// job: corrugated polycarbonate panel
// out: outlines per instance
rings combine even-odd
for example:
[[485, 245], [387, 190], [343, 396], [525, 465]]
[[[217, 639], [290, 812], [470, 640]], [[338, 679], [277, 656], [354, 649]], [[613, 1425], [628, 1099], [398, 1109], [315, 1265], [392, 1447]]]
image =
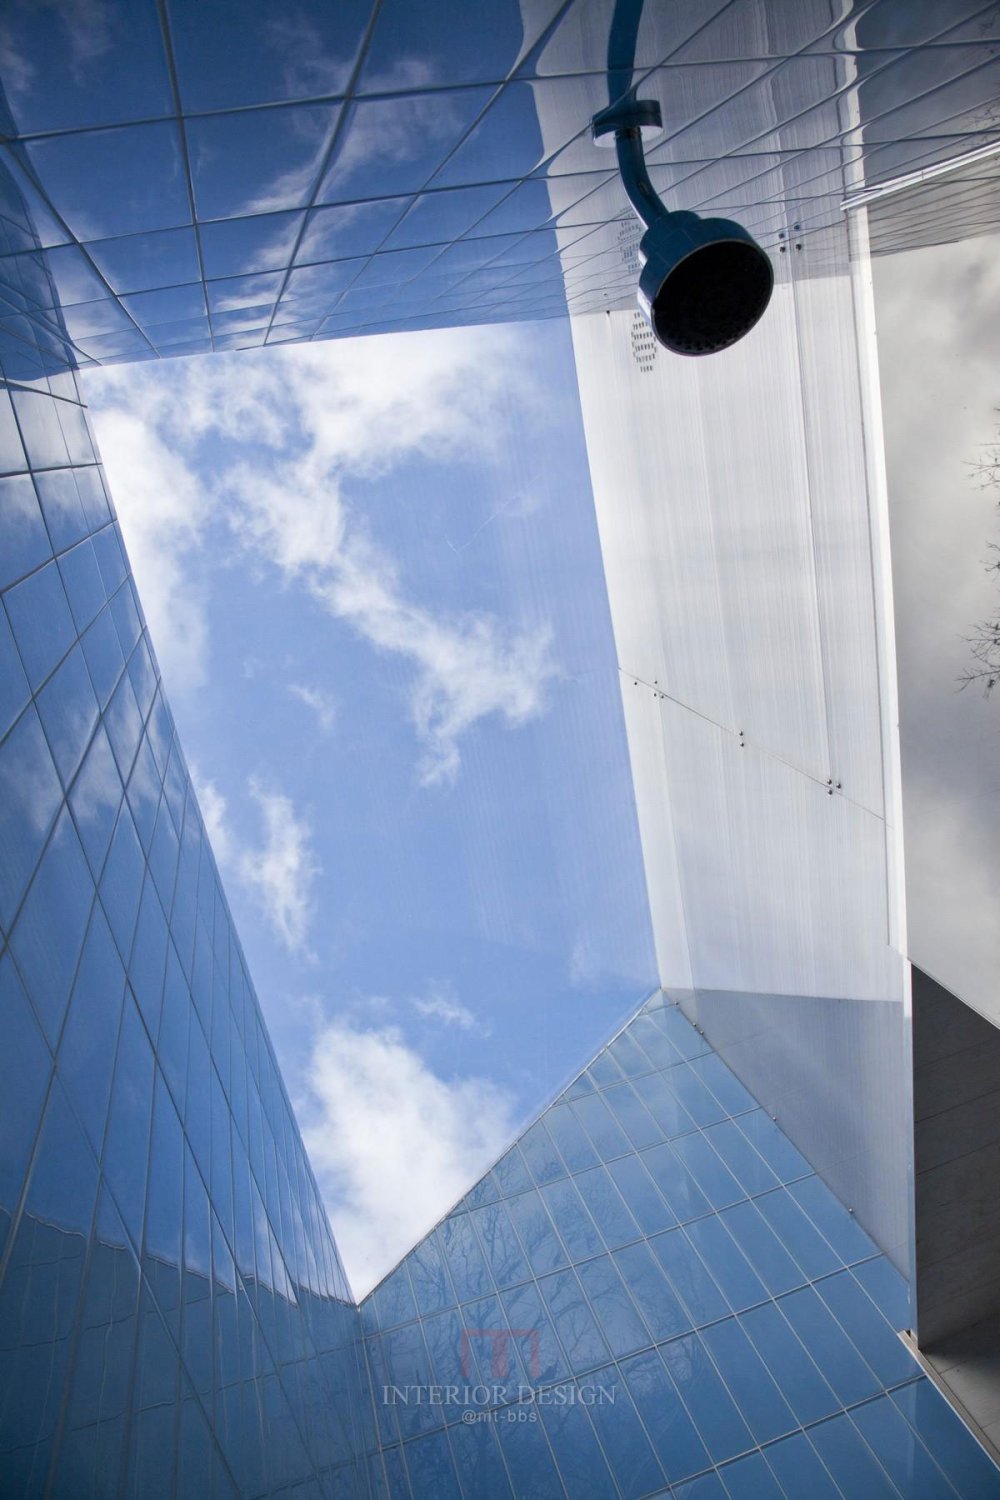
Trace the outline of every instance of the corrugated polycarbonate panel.
[[[901, 962], [887, 943], [884, 825], [877, 817], [781, 760], [666, 699], [661, 699], [664, 762], [662, 769], [670, 794], [691, 964], [696, 986], [838, 996], [859, 1000], [892, 998], [900, 994]], [[638, 691], [626, 679], [625, 692]]]
[[[865, 449], [874, 439], [866, 430], [858, 374], [859, 349], [855, 331], [854, 290], [850, 276], [798, 277], [794, 283], [797, 356], [808, 480], [808, 498], [831, 771], [853, 801], [880, 817], [884, 812], [878, 645], [875, 628], [859, 628], [859, 621], [875, 622], [877, 604], [871, 502], [845, 503], [846, 496], [866, 497]], [[814, 253], [811, 241], [804, 254]]]
[[665, 763], [664, 722], [657, 694], [634, 680], [624, 679], [622, 697], [642, 843], [647, 893], [660, 982], [689, 990], [694, 986], [674, 818], [673, 791], [662, 771]]
[[[648, 371], [636, 364], [624, 314], [577, 322], [574, 327], [591, 462], [624, 694], [655, 697], [663, 714], [662, 740], [692, 982], [713, 987], [886, 999], [899, 996], [899, 967], [889, 952], [876, 626], [851, 289], [847, 276], [833, 284], [821, 279], [779, 289], [765, 323], [739, 346], [707, 365], [658, 357]], [[676, 938], [660, 935], [664, 980], [673, 983], [670, 954], [682, 949]], [[648, 868], [669, 841], [650, 827], [645, 843]], [[636, 777], [642, 803], [644, 773]]]
[[[894, 701], [887, 589], [881, 569], [882, 504], [867, 445], [879, 442], [860, 361], [870, 357], [864, 313], [858, 314], [847, 235], [843, 225], [824, 236], [822, 272], [808, 264], [816, 240], [790, 244], [779, 262], [779, 284], [765, 320], [741, 344], [708, 362], [671, 359], [643, 345], [626, 313], [573, 321], [578, 372], [619, 663], [661, 981], [688, 990], [681, 1002], [773, 1113], [794, 1100], [788, 1127], [796, 1140], [902, 1267], [909, 1266], [908, 1085], [904, 962], [899, 948], [896, 829], [885, 809], [895, 807], [896, 747], [885, 734]], [[727, 995], [726, 1004], [702, 1002], [702, 992]], [[808, 1083], [818, 1067], [822, 1089]]]

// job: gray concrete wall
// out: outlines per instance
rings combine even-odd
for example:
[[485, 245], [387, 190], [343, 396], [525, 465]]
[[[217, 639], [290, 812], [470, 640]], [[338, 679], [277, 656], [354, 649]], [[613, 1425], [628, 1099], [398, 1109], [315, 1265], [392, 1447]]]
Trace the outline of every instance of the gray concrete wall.
[[913, 1028], [917, 1324], [920, 1345], [932, 1348], [939, 1340], [1000, 1312], [1000, 1031], [916, 967], [913, 971]]

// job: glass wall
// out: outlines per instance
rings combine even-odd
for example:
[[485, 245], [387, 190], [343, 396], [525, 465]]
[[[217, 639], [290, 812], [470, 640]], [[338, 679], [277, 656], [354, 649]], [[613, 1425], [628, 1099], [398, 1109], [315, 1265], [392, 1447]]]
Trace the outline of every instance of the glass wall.
[[997, 1493], [1000, 1475], [925, 1376], [897, 1334], [908, 1316], [905, 1281], [678, 1008], [658, 994], [361, 1306], [388, 1495], [394, 1500], [543, 1500], [670, 1495], [687, 1500], [793, 1500], [926, 1495], [986, 1498]]
[[[233, 1496], [355, 1493], [354, 1455], [363, 1439], [358, 1317], [243, 961], [167, 703], [73, 374], [36, 374], [32, 382], [0, 388], [0, 1233], [0, 1488], [5, 1496], [142, 1496]], [[21, 342], [13, 364], [25, 374], [30, 347]]]

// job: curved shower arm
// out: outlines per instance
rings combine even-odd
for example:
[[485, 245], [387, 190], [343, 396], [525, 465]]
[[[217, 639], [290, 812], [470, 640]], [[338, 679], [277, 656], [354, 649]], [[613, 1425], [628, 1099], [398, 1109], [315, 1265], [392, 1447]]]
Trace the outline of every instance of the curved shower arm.
[[661, 200], [650, 178], [645, 159], [641, 129], [636, 125], [616, 129], [615, 134], [616, 155], [623, 186], [630, 203], [643, 224], [648, 228], [659, 219], [666, 217], [668, 212]]
[[662, 130], [662, 113], [658, 100], [635, 98], [635, 53], [644, 0], [615, 0], [608, 44], [608, 106], [592, 118], [592, 136], [596, 145], [615, 146], [620, 176], [628, 201], [645, 229], [638, 246], [639, 276], [638, 303], [659, 342], [681, 354], [705, 354], [724, 350], [750, 330], [763, 314], [773, 290], [773, 268], [766, 254], [744, 227], [722, 218], [701, 219], [693, 212], [669, 212], [652, 183], [645, 158], [644, 140]]
[[610, 26], [607, 55], [608, 93], [609, 103], [612, 107], [632, 90], [638, 34], [643, 8], [643, 0], [616, 0]]

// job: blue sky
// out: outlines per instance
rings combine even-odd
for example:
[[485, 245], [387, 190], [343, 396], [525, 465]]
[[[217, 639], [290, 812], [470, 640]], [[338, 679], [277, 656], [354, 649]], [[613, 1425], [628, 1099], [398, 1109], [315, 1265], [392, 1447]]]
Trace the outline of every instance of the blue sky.
[[567, 323], [548, 323], [388, 336], [113, 368], [87, 374], [86, 393], [162, 669], [250, 967], [355, 1290], [363, 1293], [447, 1209], [548, 1097], [656, 984], [618, 685]]

